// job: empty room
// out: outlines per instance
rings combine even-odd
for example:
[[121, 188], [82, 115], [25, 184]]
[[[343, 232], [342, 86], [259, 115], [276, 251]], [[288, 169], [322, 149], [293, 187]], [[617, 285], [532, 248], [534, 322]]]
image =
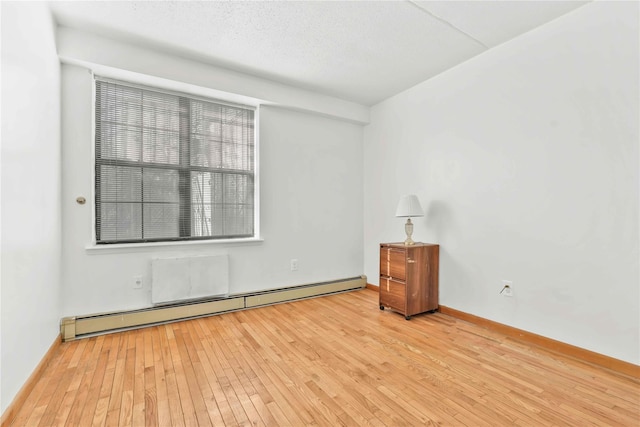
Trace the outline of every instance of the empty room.
[[417, 426], [640, 426], [640, 3], [631, 1], [408, 1], [103, 1], [1, 2], [0, 351], [1, 426]]

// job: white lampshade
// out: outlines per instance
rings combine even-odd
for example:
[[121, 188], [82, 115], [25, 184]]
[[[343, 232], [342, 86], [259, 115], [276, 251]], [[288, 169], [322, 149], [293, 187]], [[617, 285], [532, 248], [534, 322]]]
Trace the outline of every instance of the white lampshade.
[[419, 217], [424, 216], [422, 208], [418, 199], [416, 195], [404, 195], [400, 200], [396, 212], [396, 217]]

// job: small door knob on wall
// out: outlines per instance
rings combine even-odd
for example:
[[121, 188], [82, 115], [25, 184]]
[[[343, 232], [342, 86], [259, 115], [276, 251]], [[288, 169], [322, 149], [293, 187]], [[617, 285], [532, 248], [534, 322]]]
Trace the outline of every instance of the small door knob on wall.
[[85, 197], [80, 196], [76, 198], [76, 202], [81, 205], [83, 205], [87, 202], [86, 201]]

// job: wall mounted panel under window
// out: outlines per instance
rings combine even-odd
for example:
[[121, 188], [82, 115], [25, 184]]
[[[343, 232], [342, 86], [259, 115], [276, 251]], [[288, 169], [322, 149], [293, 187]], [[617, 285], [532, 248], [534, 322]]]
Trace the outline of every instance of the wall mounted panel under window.
[[97, 244], [155, 242], [159, 241], [256, 238], [256, 142], [255, 109], [249, 106], [233, 105], [213, 100], [139, 86], [119, 81], [95, 78], [95, 235]]

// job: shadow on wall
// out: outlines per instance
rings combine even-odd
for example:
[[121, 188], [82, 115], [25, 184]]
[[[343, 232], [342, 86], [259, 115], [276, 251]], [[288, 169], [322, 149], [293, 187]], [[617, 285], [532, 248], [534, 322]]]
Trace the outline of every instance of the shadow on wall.
[[[425, 217], [422, 222], [426, 227], [432, 237], [432, 242], [440, 244], [440, 262], [439, 295], [440, 304], [468, 312], [474, 312], [474, 307], [488, 303], [496, 295], [487, 292], [487, 288], [483, 285], [486, 280], [485, 273], [482, 267], [482, 254], [473, 253], [469, 251], [468, 238], [473, 235], [468, 230], [469, 225], [457, 220], [449, 204], [438, 200], [432, 200], [425, 210]], [[497, 296], [499, 289], [490, 289], [495, 291]]]
[[452, 258], [451, 251], [456, 246], [457, 238], [455, 234], [454, 214], [447, 203], [437, 200], [432, 200], [425, 209], [425, 216], [421, 221], [431, 236], [430, 240], [434, 243], [440, 244], [440, 303], [449, 304], [451, 300], [457, 300], [456, 295], [464, 295], [463, 287], [467, 286], [471, 279], [463, 267]]

